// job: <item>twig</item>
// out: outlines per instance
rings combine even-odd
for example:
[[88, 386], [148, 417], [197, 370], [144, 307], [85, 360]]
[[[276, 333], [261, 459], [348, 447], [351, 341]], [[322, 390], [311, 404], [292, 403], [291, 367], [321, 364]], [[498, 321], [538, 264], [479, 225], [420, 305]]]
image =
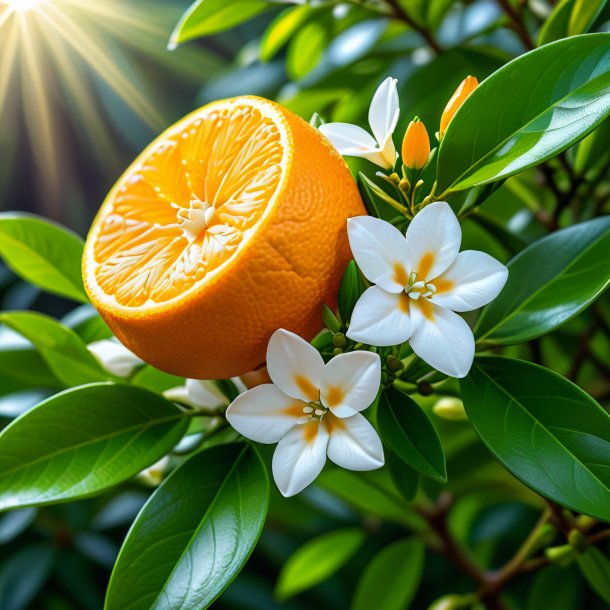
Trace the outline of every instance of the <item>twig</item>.
[[507, 584], [522, 573], [523, 566], [526, 562], [536, 550], [536, 545], [539, 543], [541, 530], [548, 522], [552, 515], [550, 508], [547, 508], [541, 516], [538, 522], [531, 532], [512, 558], [499, 570], [488, 576], [485, 583], [478, 593], [479, 599], [483, 601], [487, 599], [492, 599], [498, 596]]
[[463, 573], [467, 575], [478, 585], [483, 585], [486, 581], [486, 576], [484, 571], [468, 557], [464, 551], [459, 545], [449, 530], [447, 524], [446, 517], [453, 503], [453, 498], [449, 493], [444, 492], [439, 495], [436, 505], [432, 509], [421, 507], [418, 508], [418, 512], [423, 516], [442, 543], [442, 548], [443, 552]]
[[407, 24], [421, 35], [429, 46], [433, 49], [436, 54], [441, 54], [442, 49], [430, 31], [416, 23], [405, 10], [398, 0], [385, 0], [388, 5], [393, 9], [393, 16]]
[[528, 50], [534, 49], [536, 45], [533, 41], [528, 31], [523, 24], [520, 13], [515, 10], [510, 3], [510, 0], [498, 0], [498, 3], [501, 7], [509, 20], [509, 26], [519, 37]]

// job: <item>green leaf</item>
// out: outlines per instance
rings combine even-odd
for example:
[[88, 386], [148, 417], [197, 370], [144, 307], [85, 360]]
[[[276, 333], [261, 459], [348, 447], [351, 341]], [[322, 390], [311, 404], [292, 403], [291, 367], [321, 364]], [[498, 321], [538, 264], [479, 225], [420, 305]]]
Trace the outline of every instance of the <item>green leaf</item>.
[[575, 0], [561, 0], [553, 9], [551, 13], [544, 23], [540, 30], [538, 37], [538, 46], [542, 46], [557, 40], [567, 37], [567, 35], [570, 19], [575, 2]]
[[386, 202], [387, 195], [373, 182], [363, 173], [359, 172], [357, 182], [361, 196], [369, 215], [381, 218], [382, 216], [382, 202]]
[[67, 386], [74, 386], [97, 381], [105, 381], [112, 378], [111, 374], [105, 371], [89, 351], [75, 332], [48, 316], [33, 312], [8, 312], [0, 314], [0, 324], [4, 324], [24, 337], [36, 347], [39, 353], [55, 376]]
[[363, 543], [365, 538], [364, 532], [358, 528], [349, 528], [324, 534], [310, 540], [298, 549], [285, 563], [280, 573], [275, 591], [277, 598], [282, 601], [314, 586], [327, 579], [349, 561]]
[[528, 595], [526, 610], [540, 610], [545, 607], [554, 610], [573, 610], [578, 607], [578, 601], [580, 597], [580, 580], [576, 571], [572, 569], [562, 568], [552, 565], [537, 573]]
[[10, 348], [8, 349], [0, 349], [0, 396], [34, 388], [43, 388], [60, 389], [64, 386], [51, 371], [38, 352], [32, 349], [22, 348]]
[[90, 305], [81, 305], [70, 312], [60, 320], [66, 326], [74, 330], [85, 344], [104, 339], [108, 339], [114, 336], [112, 332], [95, 309]]
[[329, 14], [319, 17], [300, 28], [296, 34], [292, 39], [288, 48], [286, 60], [286, 70], [289, 76], [292, 80], [297, 81], [303, 78], [317, 66], [322, 57], [331, 34], [332, 19]]
[[168, 48], [172, 49], [184, 42], [224, 31], [243, 23], [273, 7], [270, 3], [262, 0], [197, 0], [187, 9], [171, 34]]
[[608, 141], [610, 141], [610, 119], [606, 119], [598, 128], [578, 144], [577, 150], [574, 162], [574, 169], [576, 173], [582, 175], [589, 169], [595, 167], [601, 163], [605, 163], [610, 155], [610, 151], [608, 145]]
[[41, 591], [52, 572], [57, 556], [57, 549], [49, 545], [39, 543], [33, 544], [9, 554], [8, 558], [0, 566], [0, 609], [5, 610], [26, 610]]
[[207, 608], [225, 589], [241, 569], [254, 548], [263, 526], [268, 504], [269, 484], [264, 466], [256, 450], [248, 444], [226, 444], [213, 447], [197, 454], [177, 468], [154, 493], [139, 514], [128, 534], [112, 574], [105, 605], [105, 610], [167, 610], [175, 608]]
[[373, 558], [359, 580], [350, 610], [407, 610], [417, 591], [422, 577], [425, 555], [424, 543], [418, 539], [408, 538], [393, 543], [387, 546]]
[[578, 557], [578, 565], [583, 575], [593, 590], [605, 601], [610, 604], [610, 559], [597, 548], [592, 547]]
[[81, 263], [83, 252], [83, 242], [81, 238], [67, 229], [48, 221], [29, 214], [0, 212], [0, 256], [11, 269], [24, 280], [51, 293], [84, 303], [89, 302], [82, 281]]
[[607, 255], [610, 248], [610, 216], [604, 216], [553, 233], [530, 245], [508, 263], [509, 275], [502, 293], [483, 310], [475, 330], [475, 335], [489, 343], [505, 345], [527, 341], [549, 332], [564, 323], [584, 309], [604, 291], [610, 282], [610, 259]]
[[427, 527], [422, 517], [411, 508], [396, 492], [392, 483], [384, 469], [366, 472], [354, 472], [339, 468], [326, 468], [317, 479], [317, 484], [348, 503], [362, 513], [375, 516], [387, 521], [419, 531]]
[[325, 325], [332, 333], [336, 333], [340, 331], [341, 325], [335, 314], [327, 305], [323, 304], [322, 307], [322, 318]]
[[570, 16], [568, 28], [568, 35], [573, 36], [588, 32], [603, 9], [606, 4], [607, 0], [575, 0]]
[[352, 260], [347, 267], [341, 282], [338, 294], [338, 308], [342, 324], [346, 326], [351, 318], [352, 312], [356, 303], [364, 291], [364, 285], [360, 276], [356, 263]]
[[279, 51], [296, 33], [317, 11], [309, 6], [296, 6], [283, 11], [268, 27], [261, 41], [260, 54], [261, 61], [265, 62], [271, 60]]
[[377, 415], [377, 422], [382, 440], [388, 447], [394, 453], [407, 464], [422, 474], [435, 480], [443, 482], [447, 480], [445, 457], [441, 443], [437, 433], [429, 418], [415, 401], [406, 394], [393, 388], [389, 388], [381, 394]]
[[179, 442], [188, 425], [188, 418], [172, 403], [148, 391], [130, 386], [107, 383], [83, 386], [65, 391], [44, 401], [14, 421], [0, 433], [0, 510], [58, 502], [93, 495], [132, 477], [164, 456]]
[[386, 450], [385, 455], [385, 462], [394, 485], [406, 501], [412, 501], [417, 492], [419, 480], [419, 476], [417, 471], [408, 465], [391, 451]]
[[555, 42], [521, 56], [501, 68], [480, 84], [460, 108], [443, 137], [438, 154], [438, 198], [443, 199], [449, 191], [458, 191], [502, 179], [534, 166], [566, 149], [585, 136], [610, 114], [610, 33], [579, 36]]
[[610, 449], [610, 415], [583, 390], [554, 372], [534, 364], [502, 357], [477, 357], [470, 374], [460, 382], [465, 409], [474, 428], [495, 457], [517, 478], [538, 493], [564, 506], [610, 522], [610, 469], [607, 462]]

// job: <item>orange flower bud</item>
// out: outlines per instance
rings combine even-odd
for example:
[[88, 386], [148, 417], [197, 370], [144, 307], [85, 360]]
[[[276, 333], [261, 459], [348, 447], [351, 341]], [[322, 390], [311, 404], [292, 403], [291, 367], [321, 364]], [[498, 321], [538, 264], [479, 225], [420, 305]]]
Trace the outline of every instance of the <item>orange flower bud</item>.
[[467, 76], [467, 78], [462, 81], [447, 104], [442, 115], [440, 124], [439, 137], [442, 137], [452, 119], [457, 111], [464, 102], [478, 85], [478, 81], [476, 77], [472, 76]]
[[405, 134], [402, 145], [402, 159], [405, 166], [411, 169], [420, 169], [424, 167], [428, 161], [430, 153], [430, 141], [424, 124], [416, 117], [409, 125]]

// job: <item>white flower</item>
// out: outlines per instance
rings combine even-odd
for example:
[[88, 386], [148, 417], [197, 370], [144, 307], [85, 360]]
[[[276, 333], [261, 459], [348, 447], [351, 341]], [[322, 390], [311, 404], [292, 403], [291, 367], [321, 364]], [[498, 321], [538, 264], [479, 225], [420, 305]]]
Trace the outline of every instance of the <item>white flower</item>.
[[322, 470], [327, 456], [337, 465], [352, 470], [373, 470], [384, 464], [383, 450], [380, 439], [372, 426], [360, 412], [365, 409], [374, 401], [380, 385], [381, 365], [378, 354], [361, 351], [339, 355], [326, 364], [316, 349], [293, 333], [280, 329], [273, 334], [268, 345], [267, 358], [268, 371], [273, 383], [260, 385], [249, 390], [235, 399], [226, 412], [229, 423], [244, 436], [260, 443], [279, 443], [273, 456], [272, 469], [276, 484], [284, 496], [294, 496], [312, 482]]
[[474, 310], [492, 301], [499, 293], [507, 280], [508, 272], [505, 266], [487, 254], [477, 251], [460, 251], [461, 229], [457, 218], [446, 202], [436, 202], [427, 206], [414, 217], [407, 230], [406, 237], [391, 224], [380, 219], [366, 216], [348, 219], [348, 235], [353, 255], [363, 274], [375, 285], [366, 290], [355, 306], [347, 336], [356, 341], [378, 346], [396, 345], [408, 340], [414, 352], [437, 370], [454, 377], [464, 377], [471, 368], [474, 355], [474, 337], [468, 324], [456, 313]]
[[[212, 381], [205, 380], [185, 379], [185, 384], [180, 386], [169, 389], [163, 392], [163, 396], [169, 400], [175, 401], [189, 406], [196, 410], [211, 412], [229, 404], [229, 400], [216, 384]], [[239, 378], [232, 379], [240, 393], [245, 391], [246, 387]]]
[[397, 155], [392, 136], [397, 124], [399, 116], [399, 101], [395, 78], [387, 77], [376, 90], [370, 105], [368, 117], [373, 136], [358, 126], [346, 123], [328, 123], [321, 125], [319, 129], [331, 142], [342, 156], [363, 157], [385, 169], [389, 169], [394, 166]]
[[119, 377], [129, 377], [137, 367], [141, 366], [145, 363], [127, 348], [117, 341], [112, 339], [105, 339], [93, 342], [87, 345], [87, 349], [106, 370]]

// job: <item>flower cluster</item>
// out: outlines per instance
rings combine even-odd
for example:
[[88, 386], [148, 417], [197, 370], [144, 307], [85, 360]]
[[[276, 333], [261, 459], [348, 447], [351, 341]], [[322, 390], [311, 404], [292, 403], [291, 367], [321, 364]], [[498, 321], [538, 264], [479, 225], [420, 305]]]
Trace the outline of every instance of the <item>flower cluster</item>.
[[405, 236], [391, 224], [383, 220], [366, 216], [348, 220], [348, 235], [353, 255], [364, 276], [375, 285], [367, 289], [355, 306], [347, 336], [357, 341], [378, 346], [391, 346], [407, 341], [418, 356], [439, 371], [454, 377], [464, 377], [471, 368], [475, 346], [472, 332], [464, 319], [455, 313], [475, 310], [490, 302], [498, 295], [507, 280], [507, 268], [486, 253], [470, 250], [459, 252], [461, 241], [461, 229], [457, 218], [446, 202], [433, 202], [418, 213], [409, 225]]
[[[362, 274], [371, 284], [356, 302], [346, 334], [352, 350], [334, 357], [326, 364], [317, 349], [287, 330], [276, 330], [268, 345], [267, 366], [272, 383], [259, 385], [239, 395], [226, 410], [227, 421], [244, 436], [260, 443], [277, 443], [272, 466], [274, 478], [282, 494], [288, 497], [301, 491], [319, 475], [327, 458], [340, 466], [353, 470], [371, 470], [384, 465], [383, 446], [374, 428], [360, 412], [373, 403], [381, 385], [382, 365], [377, 350], [408, 343], [416, 355], [441, 373], [458, 378], [469, 374], [476, 346], [471, 328], [459, 313], [475, 310], [492, 301], [502, 289], [509, 275], [506, 267], [486, 253], [469, 250], [460, 252], [462, 234], [458, 218], [447, 202], [416, 198], [420, 174], [434, 156], [425, 126], [416, 116], [408, 125], [402, 144], [402, 179], [395, 174], [376, 174], [391, 184], [402, 198], [402, 203], [390, 199], [380, 190], [381, 197], [403, 213], [408, 224], [406, 235], [390, 222], [371, 216], [348, 218], [347, 231], [352, 254]], [[372, 135], [357, 125], [327, 122], [319, 128], [342, 155], [362, 157], [392, 173], [399, 157], [393, 139], [400, 112], [396, 78], [386, 78], [373, 95], [368, 117]], [[466, 78], [445, 107], [437, 137], [441, 139], [460, 106], [478, 84], [474, 77]]]
[[360, 471], [376, 469], [384, 464], [383, 448], [375, 429], [360, 412], [370, 406], [378, 392], [381, 376], [381, 363], [378, 354], [360, 351], [339, 355], [326, 364], [317, 350], [295, 334], [281, 329], [274, 333], [269, 342], [267, 354], [268, 373], [273, 383], [259, 385], [238, 396], [228, 408], [226, 414], [227, 420], [239, 432], [248, 438], [261, 443], [278, 443], [273, 457], [272, 468], [274, 478], [281, 493], [286, 496], [295, 495], [312, 482], [323, 469], [327, 457], [336, 464], [348, 469]]

